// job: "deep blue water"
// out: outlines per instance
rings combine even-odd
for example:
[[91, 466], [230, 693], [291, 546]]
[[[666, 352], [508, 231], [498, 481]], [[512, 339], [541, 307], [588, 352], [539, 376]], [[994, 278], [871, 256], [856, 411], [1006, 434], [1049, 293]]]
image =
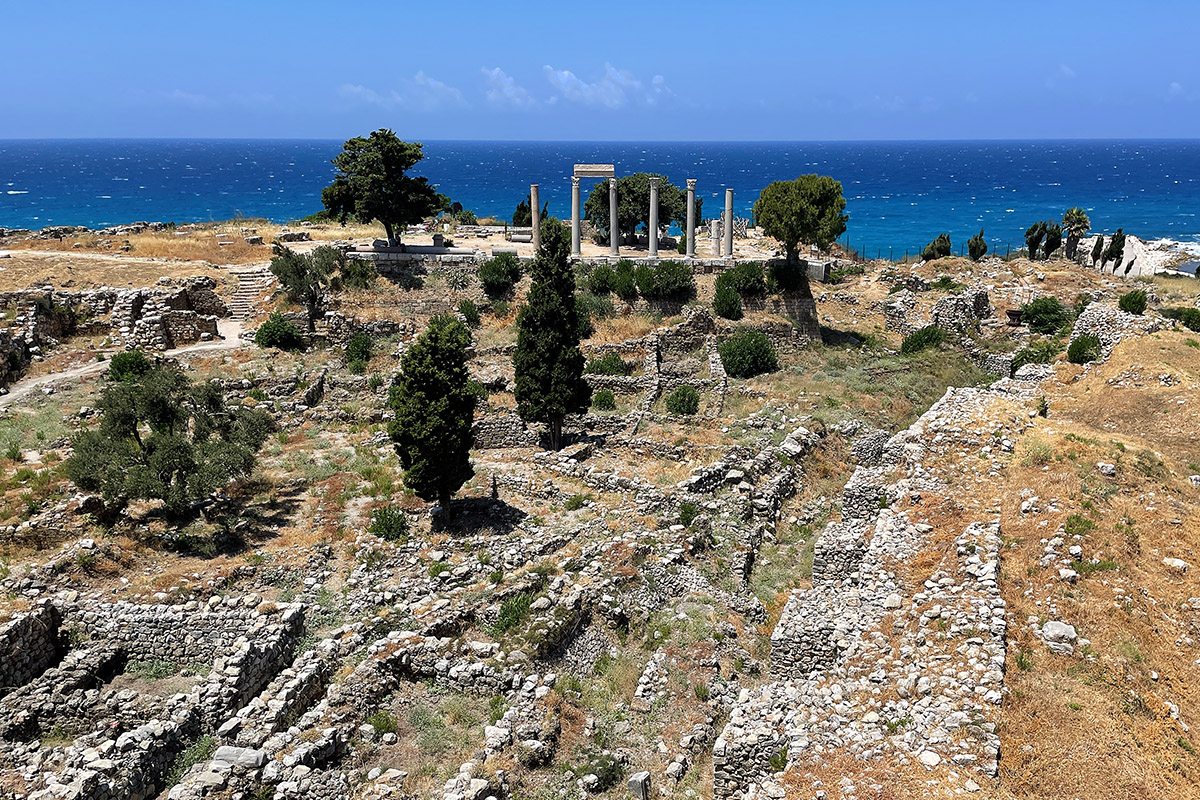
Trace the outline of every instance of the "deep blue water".
[[[1059, 218], [1069, 205], [1083, 205], [1097, 230], [1112, 231], [1119, 227], [1144, 238], [1165, 238], [1200, 246], [1200, 140], [1136, 141], [695, 143], [426, 142], [426, 159], [416, 168], [448, 195], [479, 214], [506, 218], [535, 181], [554, 216], [570, 216], [570, 172], [575, 162], [615, 163], [619, 174], [654, 170], [682, 186], [685, 178], [696, 178], [706, 217], [720, 213], [725, 187], [734, 188], [736, 212], [746, 216], [760, 189], [771, 181], [814, 171], [842, 181], [847, 202], [849, 243], [871, 256], [919, 249], [942, 230], [950, 232], [956, 248], [982, 227], [994, 249], [1023, 244], [1023, 229], [1038, 219]], [[0, 142], [0, 227], [41, 227], [65, 223], [98, 227], [140, 220], [188, 222], [255, 216], [286, 222], [320, 209], [320, 189], [330, 181], [340, 142], [293, 140], [47, 140]]]

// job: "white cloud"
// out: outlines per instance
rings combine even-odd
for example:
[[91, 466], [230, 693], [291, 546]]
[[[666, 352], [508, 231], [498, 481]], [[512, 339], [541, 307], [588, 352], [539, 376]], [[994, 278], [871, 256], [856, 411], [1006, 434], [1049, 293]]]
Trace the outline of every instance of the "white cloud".
[[557, 70], [548, 64], [543, 67], [543, 71], [556, 94], [554, 100], [558, 97], [585, 105], [600, 106], [612, 109], [619, 109], [631, 103], [653, 105], [673, 95], [662, 75], [654, 75], [648, 88], [631, 72], [619, 69], [606, 62], [603, 77], [593, 82], [587, 82], [570, 70]]
[[480, 68], [485, 77], [487, 86], [485, 96], [488, 102], [497, 107], [526, 108], [535, 105], [536, 101], [528, 91], [516, 83], [515, 79], [498, 67], [490, 68]]
[[412, 78], [402, 81], [400, 88], [383, 93], [359, 84], [343, 84], [338, 89], [338, 94], [347, 100], [391, 109], [395, 108], [416, 111], [432, 111], [465, 107], [467, 103], [460, 90], [425, 74], [423, 70], [417, 72]]
[[1175, 97], [1181, 96], [1184, 90], [1183, 86], [1178, 82], [1171, 82], [1168, 87], [1168, 96]]
[[1060, 85], [1073, 80], [1076, 76], [1076, 72], [1070, 67], [1064, 64], [1060, 64], [1058, 70], [1049, 76], [1046, 81], [1047, 88], [1055, 88]]

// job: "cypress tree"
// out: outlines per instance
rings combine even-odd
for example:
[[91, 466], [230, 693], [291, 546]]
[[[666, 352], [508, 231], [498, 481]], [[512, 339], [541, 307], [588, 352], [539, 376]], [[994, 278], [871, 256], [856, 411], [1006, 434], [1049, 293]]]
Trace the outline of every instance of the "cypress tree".
[[469, 456], [473, 444], [472, 423], [480, 391], [480, 385], [470, 380], [467, 363], [471, 341], [470, 330], [452, 315], [439, 315], [432, 318], [427, 329], [402, 355], [400, 372], [389, 391], [388, 405], [396, 414], [388, 429], [402, 464], [404, 484], [426, 501], [438, 501], [447, 517], [451, 517], [450, 499], [474, 473]]
[[1104, 264], [1102, 260], [1105, 246], [1105, 237], [1100, 233], [1096, 238], [1094, 246], [1091, 254], [1093, 266], [1099, 268]]
[[979, 233], [968, 240], [968, 251], [970, 259], [977, 262], [985, 256], [989, 248], [983, 236], [984, 232], [982, 228]]
[[590, 402], [591, 389], [583, 379], [585, 359], [581, 351], [574, 276], [569, 263], [570, 238], [566, 227], [560, 223], [551, 222], [543, 227], [540, 246], [531, 271], [531, 283], [526, 303], [517, 315], [518, 334], [516, 350], [513, 357], [515, 377], [514, 392], [519, 415], [526, 420], [548, 424], [551, 449], [558, 450], [562, 445], [562, 426], [566, 415], [586, 411]]

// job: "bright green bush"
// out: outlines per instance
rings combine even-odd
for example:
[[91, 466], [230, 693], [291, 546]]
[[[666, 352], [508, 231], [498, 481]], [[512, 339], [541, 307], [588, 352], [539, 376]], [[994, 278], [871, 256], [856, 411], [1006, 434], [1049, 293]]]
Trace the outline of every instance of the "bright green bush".
[[676, 388], [672, 393], [667, 396], [665, 404], [667, 411], [672, 414], [691, 416], [697, 413], [699, 406], [699, 394], [695, 387], [685, 384]]
[[1052, 362], [1062, 349], [1060, 342], [1050, 339], [1041, 339], [1032, 342], [1017, 352], [1012, 360], [1012, 368], [1013, 372], [1025, 365], [1035, 363], [1042, 364]]
[[272, 347], [284, 350], [294, 350], [303, 348], [303, 338], [299, 330], [280, 313], [275, 312], [259, 327], [255, 334], [255, 344], [262, 348]]
[[774, 347], [763, 332], [755, 330], [747, 330], [718, 344], [718, 352], [725, 370], [729, 376], [737, 378], [747, 378], [778, 370], [778, 361]]
[[722, 273], [718, 278], [726, 280], [742, 297], [765, 294], [767, 290], [765, 275], [761, 263], [755, 262], [739, 262], [735, 267]]
[[634, 275], [635, 271], [632, 262], [626, 259], [622, 259], [618, 263], [616, 268], [613, 272], [612, 283], [612, 291], [620, 298], [626, 302], [631, 303], [637, 298], [638, 290]]
[[901, 346], [901, 353], [905, 355], [912, 355], [931, 347], [936, 347], [942, 344], [947, 338], [946, 332], [935, 325], [929, 325], [914, 332], [903, 339]]
[[138, 380], [151, 369], [151, 362], [141, 350], [127, 350], [114, 355], [109, 365], [109, 376], [112, 380], [125, 382]]
[[1095, 360], [1100, 356], [1102, 344], [1098, 337], [1089, 334], [1078, 337], [1071, 342], [1067, 350], [1067, 356], [1069, 361], [1076, 364], [1084, 364]]
[[617, 376], [627, 376], [633, 373], [634, 365], [623, 360], [617, 352], [610, 352], [599, 357], [589, 360], [585, 367], [584, 373], [588, 374]]
[[1172, 307], [1163, 309], [1161, 313], [1164, 317], [1180, 321], [1183, 325], [1193, 331], [1200, 331], [1200, 309], [1189, 307]]
[[1022, 321], [1027, 324], [1032, 332], [1045, 335], [1056, 333], [1069, 321], [1070, 317], [1068, 310], [1057, 298], [1048, 296], [1038, 298], [1022, 307]]
[[497, 300], [510, 296], [522, 273], [520, 261], [514, 253], [502, 253], [493, 257], [480, 266], [478, 275], [482, 286], [489, 299]]
[[610, 293], [615, 289], [616, 273], [608, 264], [599, 264], [592, 269], [587, 277], [587, 290], [594, 295], [605, 295]]
[[728, 282], [722, 281], [723, 275], [717, 279], [715, 286], [715, 294], [713, 304], [714, 313], [723, 318], [736, 321], [742, 318], [743, 314], [741, 296]]
[[370, 360], [374, 346], [374, 342], [371, 336], [363, 331], [354, 335], [347, 343], [345, 350], [345, 357], [347, 362], [361, 361], [365, 362]]
[[409, 522], [407, 517], [401, 509], [393, 506], [382, 506], [375, 510], [368, 528], [368, 532], [390, 542], [402, 542], [407, 540], [409, 535]]
[[612, 391], [608, 389], [601, 389], [592, 394], [592, 407], [597, 410], [604, 411], [610, 411], [616, 409], [615, 397]]
[[463, 299], [458, 306], [458, 312], [464, 319], [469, 328], [475, 329], [481, 326], [481, 318], [476, 304], [471, 299]]
[[1148, 300], [1146, 291], [1140, 289], [1136, 289], [1121, 296], [1117, 304], [1121, 310], [1136, 315], [1143, 315], [1146, 309]]
[[952, 246], [950, 237], [948, 233], [942, 233], [928, 245], [924, 249], [922, 253], [922, 259], [925, 261], [932, 261], [940, 258], [949, 257], [952, 253]]

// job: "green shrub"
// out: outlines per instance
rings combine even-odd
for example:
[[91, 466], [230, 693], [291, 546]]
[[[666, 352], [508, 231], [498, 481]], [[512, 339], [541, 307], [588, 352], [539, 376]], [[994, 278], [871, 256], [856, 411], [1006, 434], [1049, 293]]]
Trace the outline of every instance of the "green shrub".
[[718, 278], [719, 283], [722, 279], [743, 297], [766, 294], [767, 288], [763, 266], [757, 262], [740, 262], [735, 267], [722, 273]]
[[1051, 339], [1039, 339], [1030, 343], [1015, 354], [1012, 363], [1012, 369], [1014, 373], [1022, 366], [1033, 363], [1042, 364], [1052, 362], [1062, 350], [1061, 343]]
[[347, 365], [347, 371], [354, 375], [361, 375], [365, 374], [369, 362], [359, 359], [351, 360]]
[[686, 526], [690, 526], [700, 512], [698, 505], [690, 501], [685, 501], [680, 503], [679, 512], [680, 524]]
[[1069, 321], [1069, 312], [1056, 297], [1040, 297], [1022, 307], [1022, 321], [1029, 327], [1032, 332], [1046, 335], [1056, 333]]
[[380, 709], [368, 715], [364, 718], [364, 722], [372, 726], [375, 730], [376, 734], [381, 736], [390, 733], [395, 733], [397, 730], [397, 722], [393, 716], [385, 710]]
[[589, 293], [584, 293], [576, 296], [577, 315], [582, 318], [593, 319], [607, 319], [615, 316], [615, 310], [611, 298], [607, 296], [600, 296]]
[[1193, 331], [1200, 331], [1200, 309], [1189, 307], [1172, 307], [1162, 309], [1161, 314], [1165, 317], [1180, 321], [1184, 326]]
[[1075, 317], [1080, 316], [1083, 312], [1093, 301], [1092, 295], [1085, 293], [1078, 293], [1073, 305], [1073, 313]]
[[956, 281], [951, 277], [947, 275], [941, 275], [937, 280], [931, 283], [931, 289], [940, 291], [955, 292], [965, 287], [965, 285]]
[[689, 416], [697, 413], [699, 405], [699, 394], [695, 387], [685, 384], [678, 387], [667, 396], [665, 403], [666, 408], [669, 413]]
[[402, 542], [407, 540], [409, 535], [409, 522], [407, 517], [401, 509], [393, 506], [382, 506], [375, 510], [368, 528], [368, 532], [390, 542]]
[[109, 376], [112, 380], [125, 382], [138, 380], [150, 370], [151, 362], [141, 350], [127, 350], [114, 355], [109, 365]]
[[599, 264], [592, 268], [587, 277], [587, 289], [592, 295], [603, 296], [613, 292], [616, 279], [615, 271], [607, 264]]
[[1089, 334], [1078, 337], [1071, 342], [1067, 350], [1067, 356], [1069, 361], [1076, 364], [1084, 364], [1095, 360], [1100, 356], [1102, 345], [1098, 337], [1094, 335]]
[[736, 321], [742, 318], [743, 314], [741, 296], [728, 282], [723, 282], [724, 274], [717, 279], [715, 286], [715, 294], [713, 304], [714, 313], [723, 318]]
[[928, 245], [924, 249], [922, 253], [922, 259], [925, 261], [931, 261], [950, 256], [952, 253], [952, 246], [950, 237], [948, 233], [942, 233]]
[[372, 392], [376, 391], [383, 386], [384, 382], [383, 377], [377, 374], [372, 374], [368, 381], [368, 387]]
[[636, 300], [638, 291], [633, 263], [626, 259], [621, 259], [613, 273], [612, 290], [618, 297], [627, 302], [631, 303]]
[[303, 348], [303, 338], [299, 330], [279, 312], [274, 312], [268, 318], [258, 329], [255, 334], [255, 344], [264, 348], [272, 347], [284, 350], [293, 350]]
[[729, 376], [737, 378], [747, 378], [778, 370], [778, 361], [774, 347], [763, 332], [755, 330], [747, 330], [718, 344], [718, 352], [725, 370]]
[[1144, 314], [1147, 306], [1147, 293], [1141, 289], [1135, 289], [1121, 296], [1117, 304], [1121, 310], [1132, 314], [1139, 315]]
[[615, 398], [613, 392], [608, 389], [602, 389], [593, 393], [592, 400], [592, 407], [597, 410], [606, 411], [610, 411], [616, 408]]
[[377, 270], [371, 262], [362, 259], [350, 258], [345, 260], [340, 270], [340, 277], [343, 287], [354, 289], [367, 289], [378, 275]]
[[530, 608], [535, 598], [532, 593], [522, 592], [509, 597], [503, 601], [499, 610], [496, 623], [491, 627], [490, 633], [494, 636], [499, 636], [515, 628], [529, 616]]
[[658, 262], [654, 268], [643, 265], [635, 271], [635, 279], [639, 291], [645, 299], [655, 301], [665, 301], [684, 302], [695, 297], [696, 291], [695, 280], [690, 265], [679, 261], [667, 260]]
[[602, 356], [591, 359], [587, 362], [584, 370], [586, 374], [614, 376], [627, 376], [633, 373], [634, 365], [622, 359], [617, 352], [608, 352]]
[[354, 335], [347, 343], [345, 349], [345, 357], [347, 362], [360, 361], [368, 361], [371, 357], [374, 346], [374, 342], [370, 335], [364, 332], [361, 332]]
[[247, 392], [247, 396], [259, 402], [267, 401], [267, 393], [261, 388], [255, 387]]
[[502, 253], [493, 257], [480, 266], [478, 275], [483, 289], [489, 298], [496, 300], [510, 296], [516, 284], [520, 279], [522, 272], [520, 261], [514, 253]]
[[589, 499], [586, 495], [580, 494], [574, 494], [564, 504], [565, 511], [573, 511], [581, 509], [585, 503]]
[[468, 326], [473, 329], [481, 327], [481, 318], [476, 304], [471, 299], [463, 299], [458, 306], [458, 312], [463, 318]]
[[935, 325], [929, 325], [910, 334], [903, 339], [901, 346], [901, 353], [905, 355], [912, 355], [920, 352], [928, 348], [940, 346], [947, 338], [946, 332], [942, 329]]

